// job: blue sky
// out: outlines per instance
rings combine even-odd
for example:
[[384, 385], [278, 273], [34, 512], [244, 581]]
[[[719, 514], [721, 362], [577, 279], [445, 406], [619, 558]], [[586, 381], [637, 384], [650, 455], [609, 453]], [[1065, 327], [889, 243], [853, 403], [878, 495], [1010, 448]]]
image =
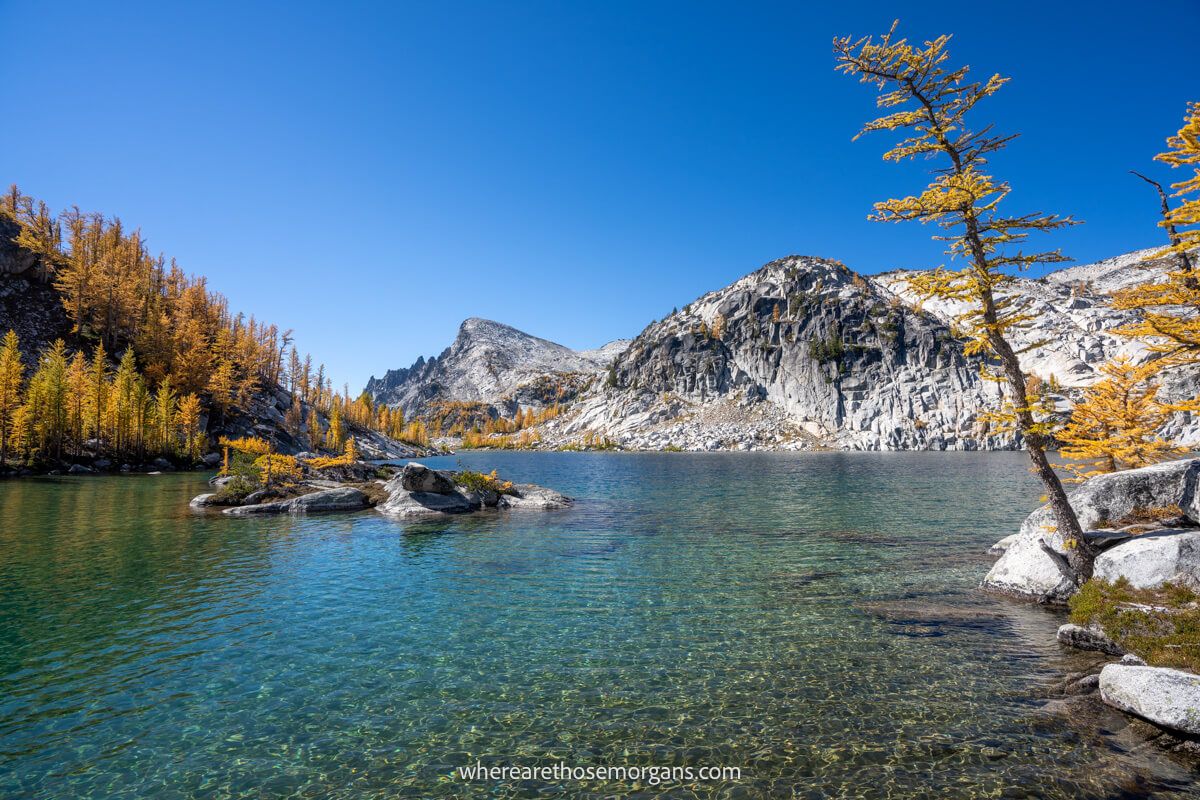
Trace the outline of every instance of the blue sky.
[[942, 4], [856, 3], [558, 2], [498, 3], [28, 3], [0, 0], [5, 49], [0, 62], [0, 177], [60, 209], [70, 204], [119, 216], [191, 272], [203, 274], [239, 308], [297, 332], [297, 342], [357, 391], [369, 376], [442, 350], [467, 316], [485, 316], [579, 348], [638, 333], [646, 323], [780, 256], [795, 253], [834, 257], [863, 272], [944, 263], [930, 228], [867, 223], [870, 201], [920, 188], [927, 165], [885, 165], [883, 134], [850, 141], [874, 109], [871, 90], [833, 71], [830, 42], [835, 34], [880, 32], [897, 16], [912, 39], [954, 32], [953, 56], [984, 74], [999, 71], [1014, 79], [976, 118], [1024, 134], [991, 167], [1014, 185], [1010, 210], [1070, 212], [1088, 223], [1045, 240], [1083, 263], [1159, 242], [1155, 197], [1127, 169], [1172, 175], [1150, 160], [1181, 121], [1186, 101], [1200, 99], [1194, 59], [1200, 4], [1194, 0], [1129, 3], [1007, 3], [941, 13]]

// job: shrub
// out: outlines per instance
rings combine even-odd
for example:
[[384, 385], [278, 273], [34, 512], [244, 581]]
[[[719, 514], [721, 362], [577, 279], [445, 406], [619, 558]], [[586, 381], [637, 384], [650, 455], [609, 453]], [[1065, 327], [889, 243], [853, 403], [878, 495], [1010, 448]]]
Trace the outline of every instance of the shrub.
[[220, 505], [238, 505], [250, 494], [259, 488], [256, 482], [245, 476], [238, 475], [221, 487], [214, 493], [213, 501]]
[[1180, 668], [1200, 672], [1200, 599], [1195, 592], [1185, 587], [1166, 584], [1160, 589], [1144, 590], [1134, 589], [1124, 577], [1113, 583], [1095, 580], [1087, 582], [1069, 602], [1072, 622], [1082, 625], [1095, 624], [1123, 648], [1140, 656], [1152, 665]]
[[501, 480], [495, 470], [488, 474], [467, 470], [462, 470], [454, 476], [454, 483], [471, 491], [492, 491], [502, 494], [513, 494], [513, 482]]

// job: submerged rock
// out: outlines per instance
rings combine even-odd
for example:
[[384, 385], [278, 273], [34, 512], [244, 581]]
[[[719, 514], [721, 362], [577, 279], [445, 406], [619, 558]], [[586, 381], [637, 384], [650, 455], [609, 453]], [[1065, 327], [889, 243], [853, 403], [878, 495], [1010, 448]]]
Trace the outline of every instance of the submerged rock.
[[1191, 735], [1200, 735], [1200, 676], [1176, 669], [1120, 664], [1108, 664], [1100, 672], [1100, 693], [1105, 703], [1126, 712], [1134, 714], [1155, 724]]
[[543, 487], [531, 484], [515, 484], [509, 492], [499, 496], [497, 506], [501, 508], [515, 508], [548, 509], [563, 508], [573, 503], [572, 499], [556, 491]]
[[1057, 632], [1057, 637], [1060, 642], [1080, 649], [1097, 651], [1119, 656], [1125, 653], [1124, 649], [1111, 639], [1099, 628], [1092, 626], [1082, 626], [1069, 623], [1061, 626]]

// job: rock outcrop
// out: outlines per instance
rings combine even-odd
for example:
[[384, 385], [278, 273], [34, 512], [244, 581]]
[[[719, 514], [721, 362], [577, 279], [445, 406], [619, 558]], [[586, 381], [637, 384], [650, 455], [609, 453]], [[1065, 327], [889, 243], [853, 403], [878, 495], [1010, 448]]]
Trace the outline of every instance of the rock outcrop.
[[[855, 449], [970, 449], [1015, 447], [1015, 439], [989, 431], [979, 414], [996, 401], [996, 388], [979, 377], [979, 364], [964, 355], [963, 345], [943, 322], [898, 300], [896, 296], [832, 260], [795, 256], [775, 261], [727, 287], [704, 296], [644, 330], [615, 362], [601, 388], [580, 403], [576, 414], [547, 428], [565, 439], [591, 429], [636, 448], [652, 441], [655, 433], [672, 433], [713, 416], [718, 418], [694, 432], [696, 440], [722, 447], [810, 446], [815, 442]], [[712, 411], [724, 409], [724, 422]], [[714, 430], [723, 423], [733, 430]]]
[[1124, 576], [1134, 588], [1141, 589], [1159, 588], [1166, 582], [1200, 591], [1200, 531], [1165, 529], [1134, 537], [1099, 555], [1095, 563], [1094, 578], [1112, 582]]
[[[1113, 536], [1110, 531], [1092, 531], [1087, 529], [1117, 527], [1142, 518], [1195, 527], [1200, 524], [1200, 493], [1196, 490], [1200, 474], [1200, 459], [1185, 459], [1138, 469], [1112, 473], [1090, 479], [1069, 494], [1069, 500], [1089, 538], [1100, 546], [1109, 545], [1096, 562], [1097, 576], [1112, 580], [1122, 576], [1146, 585], [1168, 579], [1192, 584], [1200, 578], [1200, 532], [1164, 527], [1153, 521], [1128, 527], [1152, 529], [1158, 524], [1159, 530], [1145, 530], [1135, 536]], [[1003, 553], [984, 579], [983, 586], [999, 592], [1054, 602], [1064, 601], [1076, 590], [1059, 557], [1066, 552], [1061, 537], [1054, 530], [1054, 520], [1048, 504], [1028, 515], [1016, 537], [1005, 537]]]
[[513, 509], [548, 509], [563, 508], [573, 503], [571, 498], [547, 488], [531, 484], [515, 484], [500, 488], [483, 487], [472, 489], [455, 483], [455, 472], [431, 470], [417, 463], [411, 463], [385, 484], [387, 498], [376, 506], [376, 510], [387, 516], [402, 519], [474, 512], [486, 508]]
[[1168, 668], [1119, 664], [1107, 664], [1100, 673], [1100, 693], [1104, 702], [1123, 711], [1136, 715], [1157, 725], [1193, 736], [1200, 736], [1200, 676], [1190, 673]]
[[320, 490], [282, 501], [237, 506], [225, 509], [223, 513], [237, 516], [267, 514], [303, 514], [325, 512], [339, 512], [360, 510], [369, 507], [367, 495], [360, 490], [350, 487], [339, 487]]

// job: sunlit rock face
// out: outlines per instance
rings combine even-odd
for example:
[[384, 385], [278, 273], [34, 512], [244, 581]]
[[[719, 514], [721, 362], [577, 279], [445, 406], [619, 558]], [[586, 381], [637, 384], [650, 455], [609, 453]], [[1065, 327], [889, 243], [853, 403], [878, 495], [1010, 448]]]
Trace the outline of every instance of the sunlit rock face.
[[377, 401], [401, 409], [410, 417], [423, 413], [436, 403], [446, 401], [479, 403], [492, 407], [500, 414], [511, 414], [519, 408], [542, 408], [562, 398], [572, 399], [600, 372], [606, 367], [627, 342], [618, 340], [596, 350], [576, 351], [559, 344], [527, 334], [510, 326], [479, 318], [464, 320], [453, 344], [440, 355], [429, 359], [419, 358], [411, 367], [387, 371], [382, 378], [371, 378], [365, 389]]
[[[896, 295], [831, 260], [796, 256], [774, 261], [727, 287], [708, 294], [644, 330], [617, 359], [601, 391], [586, 401], [575, 421], [575, 428], [597, 428], [637, 444], [647, 430], [686, 417], [702, 416], [704, 406], [731, 406], [718, 446], [748, 443], [736, 434], [739, 408], [748, 427], [756, 415], [770, 415], [755, 406], [770, 405], [784, 428], [790, 424], [796, 436], [855, 449], [969, 449], [1014, 447], [1012, 438], [989, 431], [979, 414], [997, 398], [995, 386], [979, 377], [979, 365], [963, 355], [963, 347], [943, 321], [903, 303]], [[750, 445], [766, 444], [754, 429]]]

